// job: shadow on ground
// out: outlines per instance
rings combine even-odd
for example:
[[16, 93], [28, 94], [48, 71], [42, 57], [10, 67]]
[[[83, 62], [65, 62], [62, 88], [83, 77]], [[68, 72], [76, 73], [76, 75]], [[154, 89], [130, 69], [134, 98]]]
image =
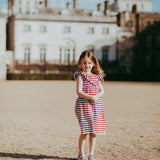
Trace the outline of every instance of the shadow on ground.
[[0, 152], [0, 157], [8, 157], [17, 159], [21, 158], [26, 159], [52, 159], [59, 160], [57, 159], [62, 160], [76, 160], [76, 158], [71, 158], [63, 157], [53, 156], [39, 155], [31, 155], [27, 154], [13, 153], [8, 153]]

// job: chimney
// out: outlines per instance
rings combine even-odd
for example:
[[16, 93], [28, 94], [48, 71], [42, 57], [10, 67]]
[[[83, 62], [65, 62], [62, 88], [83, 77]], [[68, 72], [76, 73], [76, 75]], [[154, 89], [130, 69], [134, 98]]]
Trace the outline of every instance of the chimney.
[[67, 9], [71, 8], [70, 7], [70, 2], [66, 2], [68, 3], [65, 5], [67, 5]]
[[8, 16], [14, 15], [13, 14], [13, 9], [15, 2], [15, 0], [8, 0]]
[[50, 0], [45, 0], [45, 7], [49, 7]]
[[102, 10], [101, 6], [102, 7], [101, 3], [100, 2], [97, 6], [98, 13], [99, 12], [103, 11]]
[[78, 0], [73, 0], [73, 8], [76, 9], [77, 8]]
[[110, 11], [109, 0], [107, 0], [103, 3], [105, 3], [105, 8], [104, 13], [107, 17], [108, 16], [110, 15]]

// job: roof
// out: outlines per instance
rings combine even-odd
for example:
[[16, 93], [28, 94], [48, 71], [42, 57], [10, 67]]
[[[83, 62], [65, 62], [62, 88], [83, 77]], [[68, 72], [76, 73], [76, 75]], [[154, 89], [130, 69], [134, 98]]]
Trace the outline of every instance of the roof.
[[105, 16], [102, 12], [87, 10], [71, 9], [57, 9], [41, 8], [38, 14], [17, 14], [13, 17], [18, 20], [26, 20], [49, 21], [59, 21], [74, 22], [99, 23], [117, 23], [117, 21], [116, 16]]

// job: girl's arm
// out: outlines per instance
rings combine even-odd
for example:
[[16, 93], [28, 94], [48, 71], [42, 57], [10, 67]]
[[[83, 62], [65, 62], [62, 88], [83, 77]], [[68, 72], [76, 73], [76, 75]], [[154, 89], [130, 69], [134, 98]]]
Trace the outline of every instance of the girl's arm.
[[77, 94], [79, 97], [84, 98], [89, 100], [93, 97], [92, 96], [87, 94], [88, 93], [84, 93], [82, 90], [83, 86], [83, 81], [81, 76], [78, 76], [77, 79], [77, 84], [76, 88]]
[[98, 99], [104, 95], [104, 90], [102, 85], [100, 81], [99, 86], [99, 93], [92, 97], [90, 101], [91, 103], [95, 104], [98, 100]]
[[99, 93], [96, 95], [98, 98], [103, 96], [104, 94], [104, 89], [100, 81], [99, 86]]

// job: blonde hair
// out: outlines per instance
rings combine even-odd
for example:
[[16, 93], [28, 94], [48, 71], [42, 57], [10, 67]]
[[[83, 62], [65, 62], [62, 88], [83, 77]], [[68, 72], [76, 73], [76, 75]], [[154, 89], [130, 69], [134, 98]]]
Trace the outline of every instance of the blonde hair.
[[92, 51], [90, 50], [86, 50], [82, 52], [79, 58], [78, 63], [78, 70], [80, 71], [84, 71], [81, 65], [81, 61], [86, 55], [89, 59], [90, 58], [94, 65], [92, 68], [91, 72], [98, 75], [102, 76], [101, 82], [103, 82], [104, 81], [103, 76], [104, 78], [104, 73], [100, 66], [98, 61], [96, 57]]

